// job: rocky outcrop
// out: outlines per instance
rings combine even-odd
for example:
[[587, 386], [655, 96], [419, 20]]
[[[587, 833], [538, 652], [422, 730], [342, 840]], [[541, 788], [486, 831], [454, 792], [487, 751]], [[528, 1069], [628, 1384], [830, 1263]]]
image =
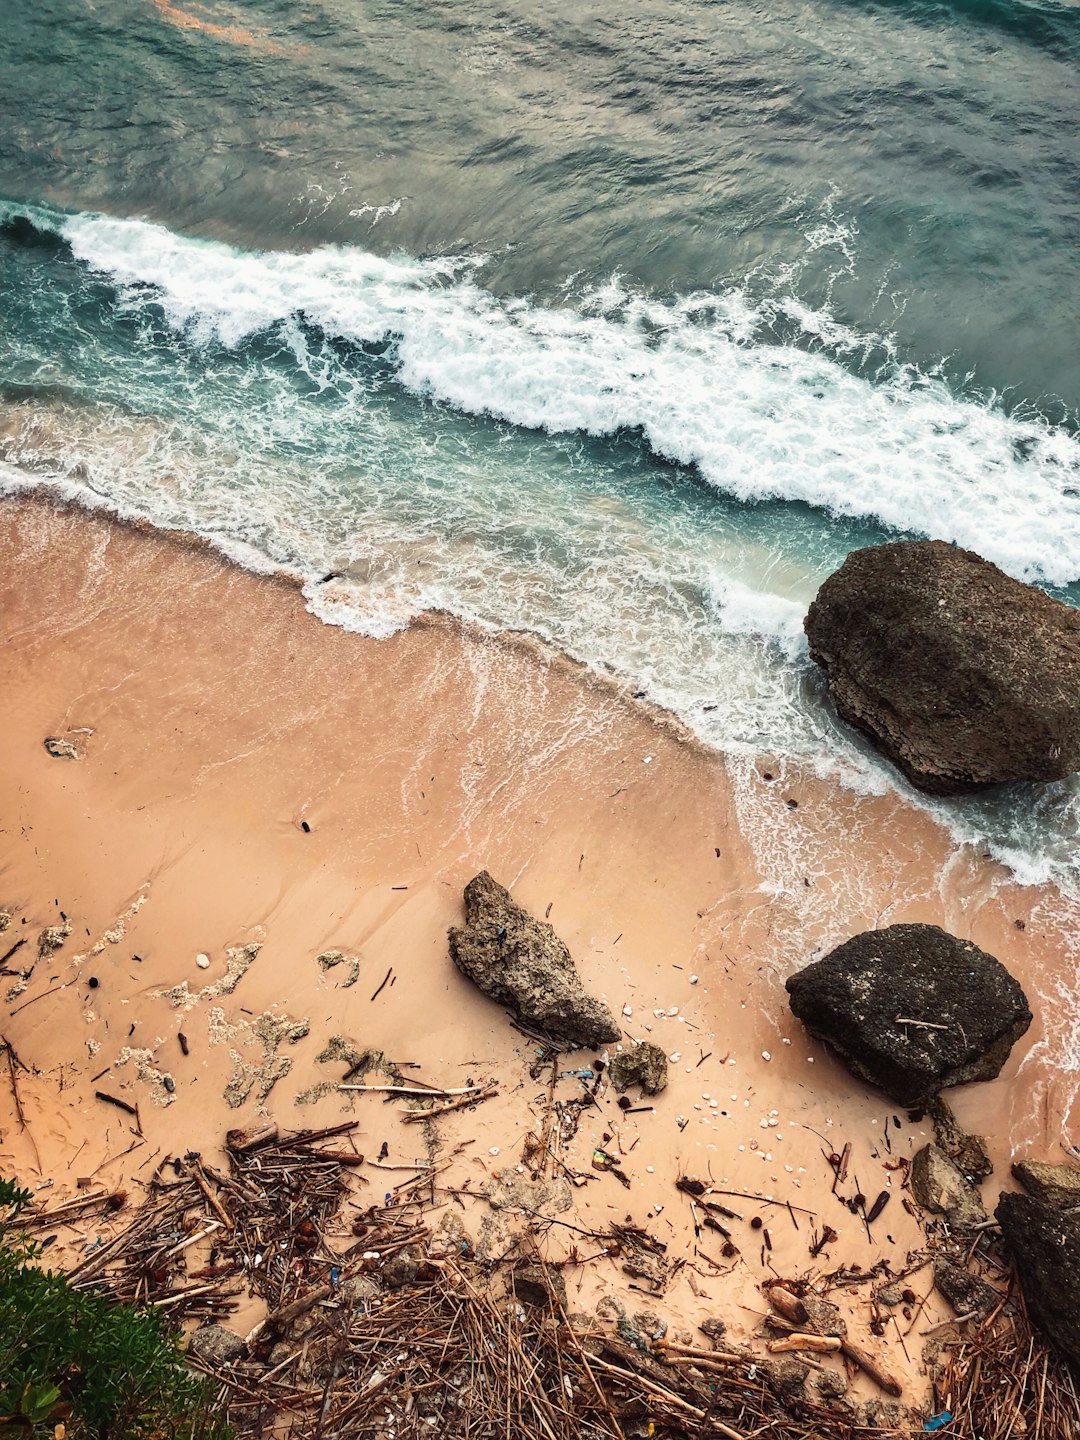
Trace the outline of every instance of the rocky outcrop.
[[954, 1229], [967, 1230], [986, 1222], [987, 1214], [978, 1193], [948, 1156], [938, 1146], [930, 1144], [923, 1147], [913, 1157], [910, 1174], [910, 1186], [915, 1199], [924, 1210], [945, 1216]]
[[804, 622], [812, 658], [825, 670], [832, 699], [841, 717], [862, 732], [920, 788], [935, 794], [959, 794], [1007, 781], [1059, 779], [1080, 768], [1080, 612], [1012, 578], [976, 554], [935, 540], [895, 543], [854, 551], [820, 589]]
[[1053, 1206], [1063, 1209], [1080, 1208], [1080, 1167], [1061, 1164], [1020, 1161], [1012, 1164], [1012, 1174], [1029, 1194]]
[[656, 1095], [666, 1087], [668, 1079], [668, 1061], [665, 1052], [653, 1042], [642, 1042], [629, 1049], [616, 1052], [610, 1059], [609, 1072], [612, 1085], [619, 1092], [624, 1092], [637, 1083], [645, 1095]]
[[484, 870], [465, 886], [465, 926], [449, 930], [449, 953], [458, 969], [494, 1000], [511, 1009], [519, 1019], [575, 1046], [596, 1048], [618, 1040], [620, 1031], [608, 1006], [585, 991], [567, 949], [548, 923], [537, 920], [513, 901], [508, 892]]
[[1034, 1196], [1006, 1193], [1001, 1196], [995, 1213], [1007, 1245], [1015, 1259], [1017, 1272], [1028, 1308], [1032, 1316], [1064, 1354], [1080, 1365], [1080, 1211], [1065, 1211]]
[[941, 1088], [997, 1076], [1017, 1039], [1027, 1030], [1032, 1018], [1023, 990], [1000, 962], [970, 942], [962, 941], [933, 925], [905, 924], [857, 935], [786, 981], [792, 1010], [809, 1031], [836, 1051], [854, 1073], [885, 1091], [899, 1106], [924, 1109]]

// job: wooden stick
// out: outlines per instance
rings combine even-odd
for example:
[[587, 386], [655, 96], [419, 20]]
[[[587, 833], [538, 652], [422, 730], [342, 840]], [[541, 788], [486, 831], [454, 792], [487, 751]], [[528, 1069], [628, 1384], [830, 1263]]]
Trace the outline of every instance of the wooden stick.
[[767, 1342], [766, 1348], [771, 1353], [785, 1353], [793, 1351], [807, 1350], [816, 1353], [834, 1353], [842, 1350], [842, 1341], [837, 1337], [825, 1336], [800, 1332], [794, 1332], [786, 1336]]
[[414, 1086], [350, 1084], [341, 1083], [336, 1088], [340, 1091], [345, 1091], [392, 1094], [428, 1098], [436, 1098], [466, 1095], [472, 1093], [478, 1094], [483, 1087], [473, 1086], [454, 1088], [438, 1088], [422, 1089]]
[[497, 1087], [490, 1087], [485, 1090], [475, 1090], [457, 1099], [435, 1107], [430, 1110], [406, 1109], [402, 1111], [403, 1119], [406, 1123], [435, 1118], [494, 1096], [498, 1093]]

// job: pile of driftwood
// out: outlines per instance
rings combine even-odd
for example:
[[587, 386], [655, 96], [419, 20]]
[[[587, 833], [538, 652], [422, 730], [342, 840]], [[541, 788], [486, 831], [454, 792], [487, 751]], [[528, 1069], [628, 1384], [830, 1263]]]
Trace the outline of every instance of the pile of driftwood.
[[[1080, 1400], [1067, 1368], [1032, 1330], [1007, 1271], [995, 1269], [992, 1235], [980, 1237], [978, 1263], [1001, 1298], [986, 1318], [961, 1318], [938, 1337], [942, 1349], [931, 1361], [935, 1404], [918, 1416], [887, 1399], [875, 1407], [814, 1398], [804, 1385], [788, 1385], [774, 1357], [788, 1350], [805, 1366], [836, 1350], [890, 1388], [874, 1353], [822, 1330], [804, 1282], [774, 1283], [765, 1290], [772, 1312], [770, 1355], [726, 1347], [719, 1330], [700, 1344], [681, 1344], [627, 1324], [569, 1315], [559, 1269], [541, 1260], [542, 1217], [524, 1228], [517, 1248], [496, 1267], [479, 1262], [461, 1228], [449, 1225], [435, 1167], [410, 1167], [408, 1179], [378, 1173], [398, 1168], [356, 1154], [351, 1123], [282, 1137], [271, 1124], [255, 1132], [229, 1132], [227, 1170], [216, 1169], [194, 1153], [165, 1162], [155, 1174], [147, 1201], [109, 1241], [92, 1234], [98, 1215], [125, 1211], [123, 1195], [92, 1194], [31, 1218], [37, 1234], [75, 1226], [89, 1243], [68, 1275], [75, 1285], [100, 1287], [124, 1302], [163, 1309], [177, 1322], [199, 1322], [189, 1356], [216, 1384], [221, 1409], [239, 1434], [334, 1440], [575, 1440], [718, 1436], [731, 1440], [847, 1440], [922, 1435], [925, 1429], [962, 1440], [1060, 1440], [1080, 1433]], [[219, 1324], [255, 1296], [261, 1318], [242, 1338]], [[346, 1181], [363, 1166], [367, 1188]], [[612, 1247], [628, 1244], [627, 1234], [611, 1232]]]

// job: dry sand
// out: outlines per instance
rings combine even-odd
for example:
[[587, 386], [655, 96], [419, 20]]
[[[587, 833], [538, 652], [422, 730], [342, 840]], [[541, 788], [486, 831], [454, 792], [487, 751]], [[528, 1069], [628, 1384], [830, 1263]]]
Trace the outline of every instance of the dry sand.
[[[580, 1181], [533, 1192], [535, 1204], [560, 1221], [543, 1242], [550, 1257], [582, 1259], [566, 1269], [572, 1310], [611, 1293], [686, 1330], [717, 1314], [740, 1336], [759, 1324], [762, 1279], [887, 1264], [898, 1275], [924, 1242], [894, 1166], [929, 1139], [929, 1130], [847, 1075], [789, 1016], [783, 978], [829, 945], [877, 923], [933, 920], [995, 952], [1026, 985], [1037, 1019], [998, 1081], [954, 1093], [960, 1120], [987, 1135], [998, 1172], [985, 1189], [991, 1208], [1013, 1153], [1056, 1159], [1073, 1083], [1062, 1071], [1060, 1031], [1042, 1013], [1063, 955], [1050, 897], [1023, 890], [896, 797], [861, 798], [765, 758], [726, 766], [653, 712], [527, 641], [476, 634], [440, 617], [377, 643], [313, 619], [296, 587], [234, 569], [205, 549], [33, 499], [0, 505], [0, 604], [5, 640], [0, 786], [0, 905], [11, 917], [0, 951], [26, 937], [3, 980], [0, 1031], [27, 1068], [16, 1073], [24, 1126], [6, 1075], [0, 1076], [0, 1165], [57, 1204], [85, 1177], [138, 1194], [165, 1154], [218, 1151], [225, 1129], [272, 1115], [284, 1130], [356, 1118], [367, 1163], [352, 1172], [361, 1201], [378, 1199], [413, 1173], [374, 1166], [438, 1163], [440, 1186], [479, 1193], [500, 1175], [518, 1182], [529, 1135], [550, 1137], [554, 1100], [580, 1098], [591, 1054], [561, 1057], [557, 1084], [528, 1074], [538, 1049], [452, 968], [445, 931], [460, 920], [463, 884], [486, 867], [565, 939], [586, 982], [620, 1013], [627, 1038], [654, 1039], [671, 1055], [671, 1084], [647, 1112], [624, 1116], [605, 1087], [547, 1172]], [[496, 1080], [495, 1098], [427, 1126], [402, 1123], [403, 1099], [335, 1090], [348, 1061], [322, 1058], [333, 1038], [379, 1051], [432, 1085]], [[583, 1234], [630, 1218], [666, 1245], [671, 1274], [661, 1297]], [[921, 1403], [921, 1332], [947, 1314], [935, 1296], [910, 1321], [898, 1310], [876, 1348]], [[712, 1229], [695, 1236], [690, 1203], [674, 1184], [684, 1174], [731, 1192], [733, 1257]], [[892, 1194], [871, 1230], [835, 1196], [827, 1153], [853, 1145], [843, 1196]], [[491, 1205], [465, 1197], [463, 1218], [474, 1239], [500, 1245]], [[845, 1291], [863, 1341], [874, 1284]], [[621, 1156], [628, 1187], [590, 1165], [595, 1146]], [[58, 948], [37, 958], [41, 931], [71, 925]], [[52, 758], [42, 740], [65, 736], [81, 758]], [[813, 1260], [808, 1246], [827, 1224], [840, 1236]], [[139, 1122], [94, 1095], [98, 1089], [138, 1106]], [[922, 1297], [931, 1284], [925, 1268], [906, 1282]], [[316, 962], [328, 950], [345, 957], [329, 969]]]

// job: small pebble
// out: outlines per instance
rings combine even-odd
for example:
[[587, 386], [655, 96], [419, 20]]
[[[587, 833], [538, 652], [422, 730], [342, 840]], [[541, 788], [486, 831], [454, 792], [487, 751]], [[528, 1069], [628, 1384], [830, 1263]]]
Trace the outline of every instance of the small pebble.
[[654, 1173], [654, 1166], [648, 1165], [645, 1172], [650, 1174]]
[[673, 1006], [668, 1009], [667, 1014], [669, 1017], [673, 1017], [679, 1014], [677, 1006]]
[[767, 1062], [771, 1060], [771, 1056], [770, 1052], [766, 1051], [761, 1051], [761, 1058]]
[[678, 1063], [681, 1059], [681, 1052], [673, 1052], [669, 1057], [669, 1061], [672, 1063]]
[[699, 982], [699, 978], [696, 974], [692, 974], [689, 978], [689, 983], [692, 985], [697, 985]]
[[175, 1081], [171, 1075], [167, 1075], [163, 1077], [162, 1082], [165, 1090], [169, 1093], [174, 1093], [175, 1089]]
[[196, 964], [199, 968], [204, 969], [209, 968], [211, 963], [209, 956], [204, 953], [199, 953], [196, 957]]
[[489, 1154], [493, 1156], [497, 1156], [500, 1152], [500, 1148], [497, 1146], [492, 1146], [489, 1150]]
[[622, 1008], [622, 1014], [626, 1017], [630, 1017], [633, 1013], [633, 1008], [628, 1004]]

